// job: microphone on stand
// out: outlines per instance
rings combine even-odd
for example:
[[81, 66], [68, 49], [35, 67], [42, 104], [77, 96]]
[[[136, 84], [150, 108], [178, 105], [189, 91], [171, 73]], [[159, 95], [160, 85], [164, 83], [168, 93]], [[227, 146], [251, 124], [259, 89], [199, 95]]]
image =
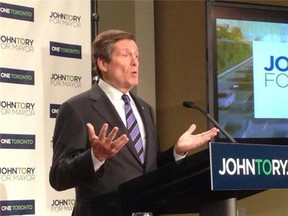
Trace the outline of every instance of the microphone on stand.
[[235, 139], [225, 130], [221, 127], [217, 121], [207, 112], [201, 108], [197, 106], [194, 102], [190, 101], [184, 101], [183, 103], [183, 107], [184, 106], [188, 108], [192, 108], [195, 109], [199, 111], [203, 114], [218, 128], [226, 137], [227, 138], [228, 138], [231, 143], [237, 143]]

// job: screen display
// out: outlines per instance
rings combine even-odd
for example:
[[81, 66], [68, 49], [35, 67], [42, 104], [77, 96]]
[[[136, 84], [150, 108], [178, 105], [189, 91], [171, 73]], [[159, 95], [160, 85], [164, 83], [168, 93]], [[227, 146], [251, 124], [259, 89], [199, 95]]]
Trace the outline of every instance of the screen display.
[[[288, 23], [287, 8], [273, 7], [257, 5], [214, 3], [210, 5], [208, 18], [210, 22], [208, 26], [208, 66], [209, 90], [209, 111], [213, 113], [215, 118], [224, 129], [238, 142], [246, 142], [272, 144], [288, 144]], [[221, 133], [216, 139], [223, 141], [227, 138]]]

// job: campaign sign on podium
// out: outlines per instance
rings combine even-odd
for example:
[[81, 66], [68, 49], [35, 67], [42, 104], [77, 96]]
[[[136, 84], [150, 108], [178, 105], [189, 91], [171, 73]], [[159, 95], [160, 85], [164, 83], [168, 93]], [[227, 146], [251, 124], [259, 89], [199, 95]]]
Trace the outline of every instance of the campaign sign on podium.
[[288, 188], [288, 146], [282, 145], [270, 145], [248, 144], [217, 143], [216, 143], [209, 143], [210, 159], [211, 181], [211, 190], [261, 190], [281, 188]]

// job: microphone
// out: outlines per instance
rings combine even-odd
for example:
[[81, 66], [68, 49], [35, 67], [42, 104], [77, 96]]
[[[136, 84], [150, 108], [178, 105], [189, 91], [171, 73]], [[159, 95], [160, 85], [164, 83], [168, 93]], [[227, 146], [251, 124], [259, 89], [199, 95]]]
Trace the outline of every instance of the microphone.
[[207, 112], [195, 104], [194, 102], [190, 101], [185, 101], [183, 102], [183, 106], [184, 106], [188, 108], [192, 108], [195, 109], [199, 111], [203, 114], [218, 128], [226, 137], [227, 138], [228, 138], [231, 143], [237, 143], [235, 139], [225, 130], [221, 127], [217, 121]]

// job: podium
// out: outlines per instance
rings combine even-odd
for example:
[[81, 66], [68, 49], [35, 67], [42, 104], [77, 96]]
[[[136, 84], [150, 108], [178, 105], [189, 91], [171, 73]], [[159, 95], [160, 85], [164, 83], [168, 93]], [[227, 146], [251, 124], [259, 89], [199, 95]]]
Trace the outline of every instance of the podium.
[[288, 163], [288, 146], [244, 144], [210, 143], [209, 148], [192, 155], [180, 161], [166, 165], [152, 172], [124, 183], [119, 186], [119, 205], [120, 215], [131, 215], [132, 212], [153, 212], [156, 214], [200, 213], [201, 216], [236, 216], [236, 201], [272, 188], [288, 188], [288, 169], [285, 167]]

